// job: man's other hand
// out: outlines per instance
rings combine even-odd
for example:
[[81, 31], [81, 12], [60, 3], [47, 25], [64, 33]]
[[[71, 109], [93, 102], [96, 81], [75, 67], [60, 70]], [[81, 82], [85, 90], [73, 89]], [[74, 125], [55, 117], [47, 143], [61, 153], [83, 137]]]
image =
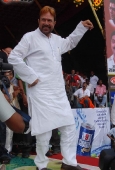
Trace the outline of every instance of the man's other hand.
[[94, 27], [91, 21], [89, 20], [84, 20], [86, 21], [82, 21], [83, 26], [89, 28], [87, 29], [92, 30]]
[[38, 82], [40, 80], [36, 79], [33, 83], [28, 85], [29, 88], [35, 86]]

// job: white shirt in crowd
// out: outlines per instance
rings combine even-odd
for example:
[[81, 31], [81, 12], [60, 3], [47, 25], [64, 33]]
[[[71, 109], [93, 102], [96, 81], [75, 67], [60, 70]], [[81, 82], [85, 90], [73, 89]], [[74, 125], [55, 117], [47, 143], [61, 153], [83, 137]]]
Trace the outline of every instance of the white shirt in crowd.
[[83, 90], [83, 88], [78, 89], [76, 92], [75, 90], [74, 96], [77, 96], [79, 98], [86, 97], [84, 96], [89, 96], [90, 98], [90, 93], [89, 89]]
[[87, 84], [87, 89], [89, 89], [90, 93], [93, 94], [94, 92], [94, 87], [90, 82], [88, 86]]
[[94, 75], [90, 77], [90, 82], [94, 87], [95, 89], [97, 85], [97, 83], [99, 79], [97, 76]]
[[109, 136], [113, 135], [115, 138], [115, 128], [112, 128], [108, 133]]

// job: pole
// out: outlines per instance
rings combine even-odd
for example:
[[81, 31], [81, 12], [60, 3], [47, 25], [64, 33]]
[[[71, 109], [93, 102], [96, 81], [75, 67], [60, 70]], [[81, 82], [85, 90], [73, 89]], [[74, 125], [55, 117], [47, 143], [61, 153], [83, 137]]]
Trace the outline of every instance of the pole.
[[97, 22], [101, 31], [102, 35], [104, 36], [104, 32], [98, 17], [96, 13], [92, 4], [91, 0], [88, 0], [89, 3], [94, 15]]

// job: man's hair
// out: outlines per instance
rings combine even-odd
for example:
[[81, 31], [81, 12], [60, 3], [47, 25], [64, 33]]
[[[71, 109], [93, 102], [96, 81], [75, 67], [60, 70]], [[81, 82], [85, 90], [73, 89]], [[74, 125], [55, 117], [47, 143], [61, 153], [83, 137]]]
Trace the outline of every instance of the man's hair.
[[110, 36], [111, 39], [113, 35], [114, 36], [115, 35], [115, 31], [114, 30], [111, 34], [111, 38]]
[[115, 3], [115, 0], [110, 0], [110, 3]]
[[40, 11], [39, 15], [39, 19], [41, 15], [46, 13], [49, 12], [54, 18], [55, 21], [56, 19], [56, 13], [54, 8], [49, 6], [44, 6]]

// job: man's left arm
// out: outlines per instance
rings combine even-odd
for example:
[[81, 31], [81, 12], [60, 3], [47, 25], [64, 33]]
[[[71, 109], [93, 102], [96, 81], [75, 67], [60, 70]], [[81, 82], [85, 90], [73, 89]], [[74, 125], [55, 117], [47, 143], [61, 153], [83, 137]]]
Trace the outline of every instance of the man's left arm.
[[61, 54], [62, 54], [70, 50], [71, 50], [76, 47], [79, 42], [82, 38], [85, 33], [89, 30], [92, 30], [93, 29], [93, 25], [91, 21], [89, 20], [85, 20], [87, 21], [81, 21], [77, 26], [73, 32], [66, 38], [65, 39], [63, 38], [60, 39], [60, 48]]

